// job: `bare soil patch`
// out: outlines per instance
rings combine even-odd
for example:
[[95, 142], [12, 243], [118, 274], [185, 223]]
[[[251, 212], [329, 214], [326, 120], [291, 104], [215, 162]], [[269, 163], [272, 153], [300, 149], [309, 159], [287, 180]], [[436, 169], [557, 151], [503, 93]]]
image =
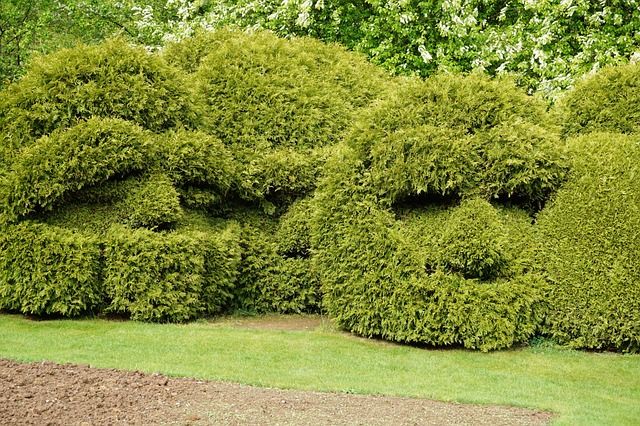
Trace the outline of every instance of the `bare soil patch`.
[[551, 419], [551, 414], [510, 407], [463, 405], [419, 399], [296, 391], [261, 388], [227, 383], [211, 382], [108, 369], [98, 369], [80, 365], [61, 365], [49, 362], [23, 364], [0, 359], [0, 424], [24, 425], [165, 424], [193, 425], [210, 424], [249, 425], [423, 425], [546, 425]]

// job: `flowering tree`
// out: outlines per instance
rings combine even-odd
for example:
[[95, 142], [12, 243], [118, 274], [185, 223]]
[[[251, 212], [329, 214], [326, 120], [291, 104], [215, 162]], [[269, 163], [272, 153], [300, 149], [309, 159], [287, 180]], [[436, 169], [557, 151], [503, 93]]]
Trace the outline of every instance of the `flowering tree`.
[[[366, 55], [374, 62], [398, 74], [430, 75], [436, 71], [469, 71], [479, 69], [494, 75], [513, 72], [520, 84], [553, 99], [561, 90], [570, 86], [581, 76], [608, 64], [624, 62], [639, 56], [640, 46], [640, 0], [343, 0], [75, 0], [62, 2], [58, 0], [7, 0], [0, 8], [0, 24], [18, 29], [28, 38], [65, 21], [67, 28], [56, 33], [76, 34], [75, 40], [96, 41], [114, 32], [120, 32], [152, 49], [193, 34], [199, 28], [210, 29], [231, 25], [248, 30], [269, 29], [282, 36], [308, 35], [329, 42], [337, 42]], [[17, 10], [26, 10], [24, 4], [38, 3], [38, 24], [19, 29]], [[0, 76], [15, 73], [27, 56], [24, 48], [19, 65], [0, 65]], [[6, 31], [0, 27], [0, 52], [6, 51]], [[58, 16], [44, 21], [42, 16]]]

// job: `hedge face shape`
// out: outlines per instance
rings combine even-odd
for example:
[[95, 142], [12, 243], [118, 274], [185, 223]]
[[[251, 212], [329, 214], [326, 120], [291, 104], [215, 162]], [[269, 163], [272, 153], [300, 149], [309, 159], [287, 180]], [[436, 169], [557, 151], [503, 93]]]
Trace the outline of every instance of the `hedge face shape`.
[[538, 263], [552, 284], [550, 295], [551, 306], [545, 330], [558, 340], [579, 348], [632, 351], [640, 351], [640, 254], [640, 192], [637, 181], [640, 171], [640, 137], [615, 134], [600, 133], [578, 137], [568, 142], [574, 169], [568, 181], [557, 193], [550, 204], [540, 215], [537, 228], [538, 244]]
[[21, 150], [13, 162], [5, 184], [6, 197], [3, 204], [3, 210], [9, 220], [14, 220], [38, 209], [49, 209], [66, 194], [72, 191], [77, 191], [85, 187], [101, 183], [117, 174], [127, 174], [142, 170], [153, 155], [149, 135], [137, 126], [123, 120], [94, 118], [68, 129], [62, 129], [49, 136], [42, 137], [32, 145]]
[[357, 111], [384, 95], [395, 84], [379, 70], [364, 59], [337, 46], [323, 44], [313, 39], [302, 39], [283, 40], [268, 32], [247, 33], [220, 30], [210, 33], [201, 33], [192, 38], [168, 46], [163, 55], [170, 62], [191, 73], [204, 105], [204, 120], [202, 129], [218, 138], [234, 152], [234, 157], [243, 165], [240, 180], [240, 197], [246, 200], [266, 202], [277, 205], [288, 204], [313, 190], [320, 168], [327, 156], [326, 148], [338, 142]]
[[[562, 182], [567, 169], [558, 140], [541, 105], [508, 84], [479, 77], [439, 76], [432, 80], [407, 84], [403, 91], [363, 116], [348, 137], [346, 143], [329, 164], [317, 196], [312, 239], [328, 312], [345, 328], [362, 335], [438, 345], [457, 345], [484, 350], [508, 347], [531, 337], [543, 320], [546, 309], [544, 279], [530, 272], [531, 219], [522, 208], [500, 207], [500, 203], [537, 209]], [[417, 209], [406, 209], [407, 201], [416, 204], [416, 196], [424, 200]], [[484, 200], [498, 200], [496, 207]]]
[[[8, 88], [0, 102], [0, 216], [2, 225], [19, 227], [27, 219], [51, 234], [49, 246], [71, 233], [81, 240], [95, 238], [98, 249], [96, 272], [77, 284], [87, 300], [73, 305], [66, 296], [56, 300], [56, 291], [48, 291], [34, 309], [18, 294], [30, 279], [3, 286], [4, 305], [18, 311], [74, 315], [102, 309], [149, 321], [181, 321], [234, 308], [258, 311], [305, 312], [320, 309], [319, 281], [312, 267], [309, 241], [297, 241], [297, 229], [308, 229], [309, 203], [300, 203], [288, 214], [289, 207], [313, 191], [322, 166], [355, 112], [381, 96], [393, 83], [366, 61], [339, 48], [310, 40], [283, 41], [265, 32], [253, 35], [223, 31], [200, 36], [173, 46], [160, 56], [117, 40], [65, 50], [36, 63], [23, 79]], [[23, 238], [0, 248], [1, 255], [30, 251]], [[8, 276], [39, 269], [39, 265], [8, 265]], [[90, 259], [80, 247], [70, 246], [81, 260]], [[56, 289], [49, 277], [34, 285]], [[194, 67], [184, 63], [183, 56], [194, 58]], [[62, 283], [75, 282], [62, 276]]]
[[104, 302], [104, 290], [100, 280], [101, 264], [101, 252], [97, 238], [68, 230], [27, 221], [16, 225], [4, 228], [0, 240], [0, 308], [38, 315], [53, 315], [74, 316], [90, 311], [98, 311]]

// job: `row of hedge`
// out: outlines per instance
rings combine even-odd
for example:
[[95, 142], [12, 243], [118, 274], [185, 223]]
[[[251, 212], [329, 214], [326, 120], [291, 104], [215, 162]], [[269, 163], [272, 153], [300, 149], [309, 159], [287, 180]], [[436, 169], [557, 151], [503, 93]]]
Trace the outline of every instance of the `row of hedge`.
[[27, 221], [6, 227], [0, 240], [0, 308], [32, 315], [75, 316], [102, 312], [124, 314], [135, 320], [178, 322], [235, 310], [255, 312], [317, 312], [320, 303], [319, 284], [305, 254], [294, 254], [295, 248], [283, 242], [287, 237], [286, 231], [274, 230], [276, 238], [266, 235], [267, 230], [230, 220], [221, 222], [215, 227], [190, 224], [171, 232], [156, 232], [113, 224], [102, 234], [46, 223]]
[[[305, 39], [286, 42], [268, 34], [246, 35], [222, 30], [173, 45], [159, 56], [114, 39], [104, 49], [85, 47], [60, 52], [36, 65], [0, 98], [1, 161], [0, 200], [2, 226], [0, 308], [27, 313], [69, 315], [107, 310], [151, 321], [181, 321], [226, 310], [294, 312], [326, 310], [339, 326], [356, 333], [398, 341], [489, 350], [521, 344], [540, 332], [578, 347], [635, 351], [640, 347], [637, 254], [638, 190], [634, 183], [640, 150], [633, 123], [637, 121], [640, 66], [606, 69], [567, 94], [550, 112], [540, 99], [526, 95], [508, 79], [441, 74], [424, 81], [392, 79], [341, 49]], [[84, 67], [69, 68], [65, 62], [84, 55]], [[627, 94], [616, 99], [608, 93], [613, 90]], [[590, 133], [596, 129], [630, 134]]]
[[0, 308], [18, 311], [26, 314], [74, 316], [102, 311], [128, 314], [133, 319], [152, 321], [182, 321], [195, 318], [204, 314], [216, 314], [228, 308], [235, 286], [240, 256], [237, 227], [230, 226], [220, 233], [156, 233], [142, 229], [135, 230], [119, 226], [112, 227], [103, 237], [35, 222], [26, 221], [5, 229], [0, 242]]

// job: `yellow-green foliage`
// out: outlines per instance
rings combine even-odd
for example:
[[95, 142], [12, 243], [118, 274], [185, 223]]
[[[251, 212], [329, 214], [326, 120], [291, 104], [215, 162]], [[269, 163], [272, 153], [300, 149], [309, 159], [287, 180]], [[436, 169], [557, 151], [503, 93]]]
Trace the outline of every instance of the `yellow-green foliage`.
[[414, 194], [470, 195], [477, 194], [490, 198], [521, 198], [531, 203], [541, 203], [563, 179], [564, 167], [557, 137], [541, 102], [524, 94], [509, 81], [491, 80], [482, 75], [459, 76], [442, 74], [423, 81], [417, 80], [404, 86], [396, 94], [361, 116], [347, 138], [347, 143], [359, 153], [370, 165], [372, 178], [380, 195], [392, 202]]
[[104, 254], [105, 259], [104, 284], [110, 302], [107, 311], [129, 313], [132, 319], [151, 321], [184, 321], [208, 313], [216, 313], [220, 311], [230, 296], [235, 280], [239, 255], [237, 240], [227, 233], [218, 236], [201, 233], [156, 233], [145, 230], [133, 230], [122, 227], [113, 227], [106, 236]]
[[27, 314], [75, 316], [96, 311], [104, 304], [104, 289], [100, 279], [101, 267], [101, 253], [98, 238], [58, 227], [50, 226], [28, 221], [19, 224], [5, 227], [0, 234], [0, 309], [12, 310]]
[[[226, 30], [202, 32], [193, 37], [168, 46], [163, 54], [168, 62], [175, 64], [191, 74], [204, 105], [204, 118], [202, 130], [217, 137], [226, 145], [232, 147], [233, 154], [241, 165], [239, 180], [239, 194], [241, 198], [279, 205], [287, 204], [312, 190], [326, 155], [322, 147], [336, 143], [359, 109], [384, 96], [395, 83], [365, 60], [335, 45], [327, 45], [308, 38], [285, 40], [267, 32], [259, 32], [252, 34]], [[189, 190], [194, 205], [210, 205], [215, 202], [206, 192]]]
[[192, 126], [198, 122], [193, 97], [183, 73], [166, 64], [164, 60], [140, 47], [135, 47], [120, 39], [111, 39], [98, 45], [88, 46], [81, 45], [71, 49], [65, 49], [32, 62], [24, 77], [15, 83], [6, 87], [0, 95], [0, 127], [9, 127], [14, 147], [19, 147], [55, 130], [72, 126], [91, 117], [118, 118], [129, 121], [152, 131], [159, 132], [177, 126]]
[[549, 206], [539, 214], [537, 229], [539, 243], [537, 260], [541, 269], [552, 285], [549, 298], [552, 307], [547, 319], [546, 331], [556, 339], [580, 348], [613, 349], [632, 351], [640, 351], [640, 210], [640, 190], [638, 184], [640, 173], [640, 137], [616, 134], [598, 133], [570, 139], [568, 143], [573, 165], [569, 181], [558, 192]]
[[[259, 211], [244, 211], [234, 217], [243, 225], [240, 243], [242, 250], [242, 257], [238, 279], [235, 307], [242, 310], [257, 312], [273, 312], [290, 313], [313, 312], [319, 309], [321, 297], [318, 278], [313, 268], [308, 253], [292, 253], [290, 248], [284, 249], [282, 234], [282, 227], [277, 219], [266, 217]], [[290, 222], [285, 216], [283, 223]]]
[[443, 231], [437, 243], [436, 267], [440, 267], [451, 272], [458, 272], [467, 278], [492, 279], [504, 274], [509, 261], [506, 245], [506, 232], [495, 209], [487, 201], [480, 199], [470, 199], [464, 201], [454, 212], [445, 224]]
[[298, 201], [292, 205], [289, 209], [280, 219], [279, 227], [276, 232], [276, 240], [278, 252], [284, 255], [295, 257], [308, 257], [310, 254], [311, 243], [310, 239], [311, 231], [311, 217], [313, 213], [313, 206], [311, 198], [306, 198]]
[[[99, 276], [109, 290], [108, 309], [146, 320], [178, 321], [235, 307], [259, 311], [301, 312], [319, 309], [320, 300], [318, 281], [309, 258], [309, 241], [287, 248], [279, 236], [297, 230], [299, 219], [284, 219], [294, 227], [289, 231], [279, 231], [279, 217], [297, 200], [312, 192], [327, 156], [356, 111], [382, 96], [394, 83], [367, 62], [337, 46], [330, 46], [308, 39], [285, 41], [265, 32], [253, 35], [229, 31], [203, 34], [172, 46], [160, 56], [117, 40], [62, 51], [36, 62], [22, 79], [9, 87], [0, 102], [0, 201], [3, 223], [14, 223], [29, 218], [53, 227], [68, 228], [79, 235], [93, 234], [104, 246], [104, 269]], [[215, 239], [223, 231], [218, 227], [192, 229], [191, 220], [200, 215], [240, 222], [242, 232], [229, 234], [227, 250], [237, 254], [237, 263], [215, 254], [226, 252], [219, 247], [203, 255], [204, 235]], [[226, 276], [223, 287], [206, 287], [207, 278], [218, 273]], [[193, 66], [184, 64], [183, 55], [194, 60]], [[165, 58], [179, 67], [166, 64]]]
[[126, 174], [145, 169], [150, 160], [153, 150], [149, 135], [135, 124], [118, 119], [93, 118], [68, 129], [61, 129], [41, 138], [34, 144], [21, 150], [12, 164], [4, 183], [2, 206], [7, 220], [14, 220], [38, 209], [49, 209], [67, 193], [79, 190], [87, 186], [98, 184], [117, 174]]
[[640, 130], [640, 64], [636, 63], [605, 68], [577, 83], [575, 87], [564, 95], [561, 99], [558, 106], [558, 114], [562, 122], [564, 133], [570, 135], [585, 134], [591, 132], [610, 132], [635, 133]]
[[169, 227], [179, 221], [182, 216], [182, 209], [180, 204], [179, 195], [171, 180], [165, 174], [154, 174], [150, 176], [145, 176], [128, 192], [126, 196], [118, 206], [123, 213], [123, 223], [135, 228], [142, 227], [150, 229], [163, 228]]
[[175, 183], [183, 187], [187, 186], [206, 187], [218, 192], [220, 196], [226, 195], [234, 186], [238, 186], [237, 165], [231, 152], [220, 140], [203, 132], [179, 130], [165, 133], [165, 138], [161, 142], [161, 153], [163, 169], [167, 171]]
[[260, 33], [249, 35], [239, 33], [234, 37], [228, 37], [222, 42], [214, 44], [202, 61], [195, 75], [199, 92], [205, 99], [206, 110], [204, 123], [207, 130], [228, 144], [238, 144], [256, 149], [275, 146], [315, 147], [337, 142], [341, 132], [348, 124], [355, 104], [363, 104], [375, 98], [380, 89], [373, 85], [358, 93], [358, 87], [348, 83], [358, 81], [370, 82], [374, 78], [362, 78], [352, 71], [371, 70], [375, 75], [380, 73], [362, 61], [359, 67], [354, 67], [352, 56], [336, 47], [330, 49], [319, 42], [308, 39], [286, 41], [268, 33]]
[[[516, 215], [504, 208], [497, 210], [485, 200], [507, 201], [522, 207], [537, 208], [561, 183], [567, 170], [558, 139], [541, 104], [504, 82], [492, 81], [476, 75], [466, 77], [441, 75], [424, 83], [416, 82], [405, 86], [402, 92], [363, 116], [327, 168], [316, 196], [312, 226], [312, 246], [324, 294], [323, 305], [340, 326], [359, 334], [400, 341], [444, 345], [457, 345], [484, 350], [508, 347], [533, 337], [546, 312], [545, 283], [540, 275], [529, 273], [530, 220], [525, 211]], [[413, 202], [426, 209], [425, 225], [403, 222], [403, 217], [412, 216], [400, 208]], [[522, 236], [525, 240], [510, 246]]]

